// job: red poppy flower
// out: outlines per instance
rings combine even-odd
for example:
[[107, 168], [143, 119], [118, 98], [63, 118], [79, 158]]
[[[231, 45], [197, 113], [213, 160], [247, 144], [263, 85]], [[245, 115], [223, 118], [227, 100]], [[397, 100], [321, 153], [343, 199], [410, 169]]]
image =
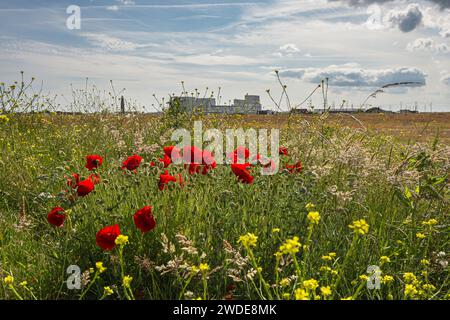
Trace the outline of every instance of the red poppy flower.
[[162, 174], [160, 175], [160, 179], [158, 185], [158, 186], [160, 190], [164, 190], [166, 186], [167, 185], [171, 182], [177, 183], [178, 182], [181, 186], [182, 182], [182, 178], [180, 174], [177, 175], [177, 177], [173, 176], [168, 173], [168, 171], [165, 171], [164, 174]]
[[232, 162], [230, 163], [235, 164], [239, 162], [245, 162], [250, 156], [250, 150], [242, 146], [238, 146], [235, 150], [227, 155], [227, 158]]
[[245, 164], [231, 164], [231, 168], [233, 172], [238, 178], [242, 183], [251, 184], [253, 183], [254, 178], [247, 169], [251, 165], [247, 163]]
[[89, 177], [88, 179], [81, 181], [77, 184], [77, 194], [82, 197], [87, 195], [94, 190], [94, 183]]
[[[185, 148], [185, 151], [189, 157], [190, 153], [191, 159], [185, 164], [185, 168], [188, 168], [189, 174], [193, 175], [194, 174], [201, 174], [205, 175], [212, 169], [216, 168], [217, 164], [212, 153], [206, 150], [203, 151], [193, 146]], [[200, 159], [196, 158], [199, 154], [201, 157]], [[187, 160], [186, 153], [185, 154], [185, 160]]]
[[286, 164], [286, 168], [289, 172], [290, 173], [298, 173], [302, 171], [302, 165], [301, 161], [300, 161], [293, 165]]
[[150, 231], [154, 229], [156, 225], [156, 222], [152, 213], [152, 207], [150, 206], [146, 206], [136, 211], [136, 212], [133, 217], [135, 225], [142, 233], [145, 233]]
[[285, 147], [280, 147], [279, 150], [279, 155], [289, 156], [288, 155], [288, 149]]
[[89, 170], [91, 171], [97, 168], [103, 163], [103, 159], [101, 156], [97, 155], [93, 154], [95, 155], [90, 155], [86, 156], [86, 162], [85, 167]]
[[169, 157], [172, 162], [182, 157], [180, 153], [182, 151], [178, 148], [174, 146], [167, 146], [163, 148], [164, 154], [168, 157]]
[[166, 154], [164, 154], [163, 158], [159, 159], [159, 161], [164, 163], [164, 168], [167, 168], [172, 162], [170, 157]]
[[72, 187], [74, 189], [76, 188], [80, 178], [79, 174], [75, 173], [74, 172], [71, 176], [73, 177], [66, 180], [68, 181], [66, 182], [67, 186]]
[[94, 184], [95, 185], [99, 184], [101, 182], [100, 175], [96, 174], [91, 174], [88, 179], [92, 181]]
[[197, 147], [195, 146], [185, 146], [183, 149], [183, 161], [184, 165], [193, 163], [196, 164], [201, 164], [203, 160], [203, 151]]
[[129, 157], [123, 162], [122, 168], [121, 166], [122, 171], [123, 169], [127, 169], [131, 171], [135, 170], [139, 167], [142, 160], [142, 159], [143, 158], [138, 155], [134, 155]]
[[66, 215], [64, 214], [65, 210], [63, 208], [59, 207], [54, 207], [47, 216], [47, 218], [48, 222], [54, 226], [58, 227], [62, 227], [66, 218]]
[[120, 229], [118, 225], [118, 224], [112, 226], [108, 226], [98, 231], [96, 235], [96, 244], [103, 250], [109, 250], [113, 249], [116, 245], [115, 242], [116, 238], [120, 235]]

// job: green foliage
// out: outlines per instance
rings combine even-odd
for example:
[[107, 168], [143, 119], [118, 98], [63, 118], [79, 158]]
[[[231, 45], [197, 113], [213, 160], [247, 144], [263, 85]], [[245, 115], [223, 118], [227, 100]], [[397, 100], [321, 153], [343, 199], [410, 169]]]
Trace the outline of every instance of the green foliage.
[[[393, 144], [387, 138], [337, 127], [317, 119], [305, 127], [301, 117], [292, 116], [289, 129], [281, 128], [283, 143], [289, 150], [289, 157], [282, 158], [283, 165], [301, 160], [305, 169], [297, 175], [283, 171], [274, 176], [255, 175], [254, 185], [240, 184], [228, 166], [221, 165], [206, 175], [190, 176], [182, 166], [169, 166], [170, 174], [182, 174], [185, 183], [160, 191], [157, 184], [162, 168], [158, 160], [162, 155], [162, 147], [170, 144], [170, 128], [189, 127], [191, 121], [175, 102], [162, 117], [135, 115], [124, 116], [108, 115], [62, 116], [44, 114], [26, 115], [9, 115], [9, 121], [0, 123], [0, 298], [77, 299], [81, 297], [89, 299], [125, 299], [129, 298], [164, 299], [192, 298], [222, 299], [226, 297], [245, 299], [292, 299], [304, 297], [304, 289], [308, 298], [337, 299], [352, 297], [358, 299], [444, 299], [450, 290], [448, 261], [449, 221], [448, 158], [439, 156], [448, 152], [448, 147], [436, 145], [434, 151], [422, 147]], [[88, 197], [74, 199], [66, 181], [75, 171], [85, 178], [90, 174], [84, 167], [85, 155], [94, 153], [102, 155], [105, 163], [97, 170], [102, 181]], [[119, 248], [104, 253], [95, 243], [96, 231], [116, 223], [120, 224], [121, 232], [129, 237], [129, 243], [123, 249], [123, 266], [119, 258]], [[215, 127], [219, 129], [263, 126], [242, 116], [216, 117], [202, 117], [205, 128]], [[133, 213], [145, 205], [152, 205], [157, 222], [156, 229], [142, 235], [133, 224]], [[393, 282], [381, 283], [381, 290], [368, 290], [364, 276], [369, 265], [379, 265], [383, 276], [393, 276]], [[66, 270], [69, 265], [80, 265], [85, 285], [82, 290], [68, 290], [65, 282], [68, 277]], [[62, 228], [53, 228], [46, 220], [47, 213], [55, 206], [63, 206], [70, 218]], [[119, 168], [126, 157], [136, 153], [145, 158], [137, 173], [123, 173]], [[283, 255], [279, 260], [275, 255], [283, 243], [298, 236], [301, 245], [297, 253]], [[369, 226], [367, 234], [359, 235], [348, 226], [363, 218]], [[313, 202], [321, 220], [312, 226], [305, 206]], [[254, 246], [243, 247], [238, 238], [248, 233], [254, 233], [258, 238]], [[121, 267], [132, 279], [129, 290], [123, 287]], [[97, 276], [95, 265], [100, 260], [107, 269]], [[409, 271], [418, 278], [410, 283], [403, 277]], [[15, 295], [6, 276], [13, 276]], [[111, 287], [113, 295], [105, 295], [105, 286]], [[330, 286], [331, 295], [319, 290]], [[389, 257], [390, 262], [380, 262], [382, 256]], [[436, 219], [437, 225], [424, 223]], [[317, 289], [312, 289], [314, 282], [320, 283]], [[148, 166], [150, 161], [157, 163], [155, 167]], [[277, 126], [266, 121], [265, 126]], [[331, 259], [324, 257], [336, 253]]]

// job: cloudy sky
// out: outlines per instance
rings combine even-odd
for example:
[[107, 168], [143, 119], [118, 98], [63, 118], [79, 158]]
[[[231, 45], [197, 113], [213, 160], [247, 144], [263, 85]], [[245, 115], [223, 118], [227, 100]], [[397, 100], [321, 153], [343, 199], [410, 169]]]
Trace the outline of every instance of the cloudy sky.
[[[216, 91], [221, 87], [222, 102], [248, 94], [260, 94], [265, 108], [275, 109], [266, 92], [269, 88], [276, 97], [280, 91], [273, 71], [278, 69], [293, 103], [301, 102], [323, 78], [330, 78], [329, 100], [339, 105], [344, 98], [357, 106], [373, 91], [390, 82], [413, 81], [421, 84], [411, 87], [391, 88], [370, 103], [396, 109], [413, 105], [416, 101], [420, 108], [433, 104], [433, 111], [450, 111], [450, 0], [259, 0], [68, 0], [56, 1], [0, 0], [0, 81], [9, 82], [19, 79], [21, 69], [29, 77], [33, 76], [44, 81], [44, 90], [69, 96], [70, 87], [83, 88], [87, 76], [89, 82], [107, 90], [112, 79], [117, 90], [126, 87], [126, 96], [136, 99], [150, 111], [154, 93], [159, 97], [181, 92], [181, 81], [184, 81], [187, 90]], [[81, 7], [81, 29], [67, 29], [67, 8], [70, 4]], [[320, 105], [321, 93], [313, 96], [313, 104]]]

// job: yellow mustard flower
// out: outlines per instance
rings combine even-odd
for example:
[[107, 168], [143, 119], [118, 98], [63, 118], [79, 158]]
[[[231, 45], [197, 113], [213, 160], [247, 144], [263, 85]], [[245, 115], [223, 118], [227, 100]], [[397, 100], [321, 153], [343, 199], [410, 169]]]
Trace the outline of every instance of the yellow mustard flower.
[[383, 263], [387, 263], [391, 262], [390, 258], [387, 256], [381, 256], [380, 258], [380, 262]]
[[416, 233], [416, 237], [419, 239], [423, 239], [427, 236], [425, 234], [418, 232], [420, 233]]
[[295, 294], [295, 299], [298, 300], [309, 300], [309, 296], [307, 292], [305, 291], [307, 290], [302, 289], [298, 288], [300, 289], [296, 289]]
[[307, 218], [311, 224], [318, 224], [320, 220], [321, 217], [320, 216], [319, 212], [315, 211], [316, 212], [309, 212], [307, 216]]
[[410, 283], [416, 282], [417, 280], [416, 276], [413, 273], [409, 272], [408, 272], [403, 274], [403, 278], [405, 282]]
[[103, 266], [103, 262], [97, 262], [96, 265], [96, 267], [99, 272], [100, 273], [104, 273], [102, 272], [106, 271], [106, 267]]
[[279, 249], [279, 252], [282, 254], [289, 254], [293, 255], [300, 251], [299, 250], [301, 245], [300, 241], [299, 243], [299, 238], [295, 236], [291, 239], [287, 239], [284, 244], [281, 245]]
[[6, 115], [0, 115], [0, 122], [8, 123], [10, 120]]
[[414, 285], [410, 284], [406, 284], [405, 286], [404, 293], [406, 297], [414, 298], [418, 293], [418, 291], [416, 287]]
[[321, 266], [319, 269], [320, 271], [325, 272], [330, 272], [332, 271], [331, 267], [327, 266]]
[[306, 289], [314, 291], [319, 285], [318, 281], [314, 279], [311, 279], [303, 281], [303, 285]]
[[134, 278], [128, 275], [126, 276], [124, 276], [123, 279], [123, 286], [126, 287], [130, 287], [131, 282], [133, 279]]
[[280, 281], [280, 285], [283, 287], [287, 287], [290, 283], [290, 280], [288, 278], [284, 278]]
[[104, 289], [104, 296], [109, 296], [113, 294], [114, 292], [109, 286], [105, 286]]
[[349, 228], [353, 230], [356, 234], [360, 235], [364, 235], [368, 233], [369, 229], [369, 225], [367, 223], [364, 219], [354, 221], [351, 225], [350, 223]]
[[394, 278], [392, 276], [388, 275], [384, 275], [381, 279], [381, 283], [386, 284], [390, 283], [390, 282], [394, 281]]
[[13, 277], [9, 275], [7, 276], [3, 279], [3, 280], [6, 285], [12, 285], [14, 282], [14, 277]]
[[256, 246], [258, 238], [255, 234], [251, 233], [246, 233], [248, 234], [239, 237], [238, 243], [240, 243], [245, 247], [247, 248], [254, 247]]
[[210, 269], [209, 265], [206, 263], [200, 263], [199, 267], [198, 267], [201, 272], [203, 273], [209, 271]]
[[115, 240], [115, 244], [120, 245], [118, 246], [123, 246], [129, 243], [128, 236], [123, 235], [119, 235]]
[[201, 270], [197, 267], [198, 266], [192, 265], [190, 268], [191, 273], [195, 275], [196, 274]]
[[280, 228], [273, 228], [272, 231], [272, 233], [279, 233], [281, 231]]
[[321, 287], [320, 290], [323, 297], [327, 297], [331, 295], [332, 293], [330, 286], [325, 286], [327, 287]]
[[315, 208], [315, 205], [313, 203], [310, 203], [306, 204], [305, 208], [309, 211], [314, 208]]
[[435, 219], [430, 219], [426, 221], [424, 221], [421, 223], [425, 226], [427, 226], [431, 227], [437, 224], [439, 222]]
[[368, 276], [366, 275], [360, 275], [359, 278], [361, 281], [367, 281], [368, 280]]
[[436, 287], [434, 285], [430, 284], [425, 284], [421, 287], [426, 291], [432, 291], [436, 290]]
[[423, 265], [426, 266], [430, 264], [430, 261], [426, 259], [423, 259], [419, 262]]

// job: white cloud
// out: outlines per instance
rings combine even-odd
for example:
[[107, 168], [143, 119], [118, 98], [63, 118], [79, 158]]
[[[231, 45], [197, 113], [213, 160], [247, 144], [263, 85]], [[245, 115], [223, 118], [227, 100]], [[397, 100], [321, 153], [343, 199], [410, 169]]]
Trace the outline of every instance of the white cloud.
[[388, 12], [385, 18], [385, 21], [392, 26], [398, 27], [402, 32], [410, 32], [416, 29], [422, 22], [423, 18], [423, 14], [418, 4], [411, 4], [404, 10], [398, 9], [394, 9]]
[[[366, 6], [374, 4], [384, 4], [388, 2], [392, 2], [396, 0], [328, 0], [333, 2], [337, 1], [344, 2], [346, 2], [350, 4], [350, 5], [359, 6]], [[448, 8], [450, 8], [450, 1], [448, 0], [428, 0], [428, 2], [437, 4], [441, 9]]]
[[407, 44], [407, 50], [411, 52], [418, 51], [429, 51], [439, 53], [445, 53], [450, 51], [450, 49], [448, 45], [444, 43], [436, 43], [433, 39], [429, 38], [419, 38], [414, 41]]
[[113, 6], [107, 6], [106, 9], [110, 11], [118, 11], [119, 9], [120, 8], [116, 5], [111, 5]]
[[94, 33], [83, 33], [82, 36], [86, 37], [93, 45], [112, 51], [133, 51], [143, 46], [138, 44], [128, 41], [123, 40], [115, 37], [104, 34]]
[[291, 43], [287, 44], [280, 46], [278, 51], [276, 53], [277, 56], [282, 57], [291, 57], [301, 52], [301, 51], [295, 44]]
[[135, 5], [135, 1], [131, 0], [117, 0], [117, 2], [121, 3], [123, 5]]
[[333, 65], [323, 68], [302, 68], [281, 70], [280, 75], [290, 78], [297, 78], [312, 83], [319, 83], [327, 77], [331, 86], [342, 87], [381, 87], [389, 83], [406, 82], [418, 82], [425, 86], [427, 76], [424, 72], [417, 68], [405, 67], [401, 67], [389, 69], [364, 69], [358, 64], [351, 63], [342, 65]]

